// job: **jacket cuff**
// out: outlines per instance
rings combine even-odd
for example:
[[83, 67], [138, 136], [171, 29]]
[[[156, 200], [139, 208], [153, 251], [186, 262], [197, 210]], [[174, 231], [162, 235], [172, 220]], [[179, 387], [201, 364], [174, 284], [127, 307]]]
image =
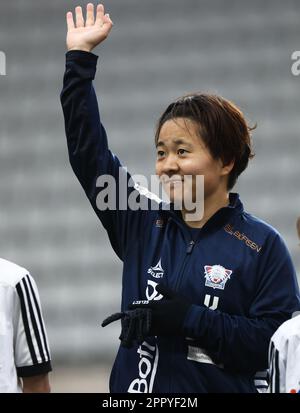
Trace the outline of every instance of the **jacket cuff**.
[[186, 315], [183, 326], [185, 335], [192, 338], [200, 338], [204, 335], [205, 327], [203, 321], [204, 321], [204, 317], [205, 311], [207, 314], [207, 311], [212, 311], [204, 307], [195, 305], [191, 305]]
[[92, 63], [96, 65], [98, 58], [98, 56], [90, 52], [83, 51], [79, 50], [71, 50], [67, 52], [66, 53], [66, 61], [73, 61], [85, 63]]
[[48, 372], [52, 371], [51, 361], [47, 361], [49, 362], [46, 362], [30, 366], [17, 367], [17, 373], [18, 377], [29, 377], [48, 373]]
[[89, 80], [93, 80], [95, 77], [98, 57], [92, 53], [83, 51], [75, 50], [66, 52], [66, 71], [65, 75], [68, 76], [72, 74], [72, 77]]

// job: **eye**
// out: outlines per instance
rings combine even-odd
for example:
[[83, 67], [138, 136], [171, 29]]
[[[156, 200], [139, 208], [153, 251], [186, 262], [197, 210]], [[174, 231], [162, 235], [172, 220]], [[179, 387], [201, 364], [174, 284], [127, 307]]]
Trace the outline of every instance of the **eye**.
[[177, 149], [179, 150], [177, 151], [179, 155], [183, 155], [187, 153], [188, 153], [188, 151], [182, 148], [179, 148], [181, 149]]
[[157, 151], [157, 158], [162, 158], [165, 154], [165, 152], [160, 150], [161, 151]]

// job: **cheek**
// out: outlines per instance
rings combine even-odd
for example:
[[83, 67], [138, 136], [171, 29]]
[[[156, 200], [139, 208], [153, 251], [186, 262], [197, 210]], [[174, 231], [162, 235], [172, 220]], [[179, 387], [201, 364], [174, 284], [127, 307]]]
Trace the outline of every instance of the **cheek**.
[[195, 175], [201, 175], [210, 176], [216, 174], [219, 168], [219, 166], [217, 163], [207, 156], [202, 156], [186, 164], [185, 171], [186, 174]]
[[200, 161], [194, 160], [187, 160], [186, 162], [182, 163], [182, 170], [184, 173], [184, 175], [202, 175], [206, 172], [205, 171], [206, 168], [204, 163]]
[[156, 175], [160, 176], [161, 174], [161, 168], [158, 162], [156, 162], [155, 167], [155, 171]]

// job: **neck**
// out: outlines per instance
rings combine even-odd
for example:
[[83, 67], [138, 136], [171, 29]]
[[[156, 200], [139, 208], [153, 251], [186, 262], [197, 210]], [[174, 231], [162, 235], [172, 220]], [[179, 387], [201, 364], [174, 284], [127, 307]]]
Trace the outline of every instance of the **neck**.
[[215, 193], [208, 196], [204, 200], [204, 212], [203, 216], [201, 220], [193, 221], [187, 221], [186, 216], [191, 213], [191, 211], [181, 210], [183, 219], [188, 226], [194, 228], [202, 228], [207, 221], [220, 209], [229, 205], [229, 194], [226, 190], [226, 192], [219, 194]]

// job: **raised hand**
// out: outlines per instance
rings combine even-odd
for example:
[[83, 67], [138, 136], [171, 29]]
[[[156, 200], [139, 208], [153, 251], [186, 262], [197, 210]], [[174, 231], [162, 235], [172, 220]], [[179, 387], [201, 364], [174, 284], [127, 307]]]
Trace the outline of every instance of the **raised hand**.
[[104, 7], [101, 3], [97, 5], [96, 18], [94, 12], [94, 4], [88, 3], [86, 7], [86, 22], [84, 19], [81, 6], [75, 8], [76, 23], [74, 24], [73, 13], [69, 11], [66, 15], [67, 25], [68, 29], [66, 41], [68, 50], [80, 50], [90, 52], [99, 44], [106, 39], [113, 25], [113, 23], [109, 15], [104, 13]]

